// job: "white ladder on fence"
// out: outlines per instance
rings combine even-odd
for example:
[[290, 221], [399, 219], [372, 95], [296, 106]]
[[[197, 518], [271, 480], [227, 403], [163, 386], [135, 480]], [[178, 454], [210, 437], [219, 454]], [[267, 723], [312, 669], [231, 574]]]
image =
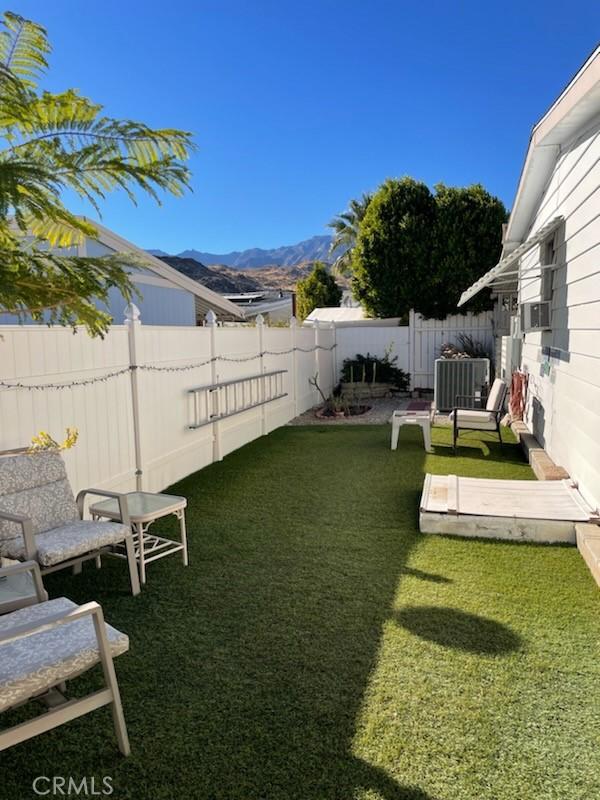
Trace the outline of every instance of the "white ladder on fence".
[[227, 381], [193, 387], [187, 391], [192, 399], [192, 420], [187, 428], [196, 429], [287, 396], [283, 384], [283, 377], [287, 370], [273, 370]]

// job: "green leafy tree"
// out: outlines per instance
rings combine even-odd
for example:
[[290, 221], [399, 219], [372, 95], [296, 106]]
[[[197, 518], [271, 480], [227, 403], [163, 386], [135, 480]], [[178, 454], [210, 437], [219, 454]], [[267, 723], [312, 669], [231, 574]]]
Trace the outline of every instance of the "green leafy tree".
[[305, 278], [299, 281], [296, 288], [296, 312], [298, 319], [303, 320], [316, 308], [323, 307], [338, 307], [341, 300], [342, 291], [323, 263], [316, 261], [310, 274]]
[[[439, 183], [435, 188], [436, 220], [432, 251], [431, 284], [429, 291], [423, 294], [415, 308], [427, 317], [442, 319], [448, 314], [457, 313], [457, 306], [461, 293], [498, 262], [502, 247], [502, 226], [507, 220], [507, 212], [501, 200], [487, 192], [481, 184], [464, 187], [449, 187]], [[477, 313], [492, 308], [491, 290], [484, 290], [476, 295], [460, 312], [470, 311]]]
[[331, 254], [339, 253], [333, 265], [334, 273], [346, 276], [351, 274], [352, 256], [360, 226], [372, 198], [372, 193], [363, 193], [360, 199], [352, 199], [347, 210], [334, 218], [327, 226], [334, 230], [334, 234], [330, 249]]
[[38, 90], [38, 81], [46, 69], [50, 48], [44, 27], [6, 11], [0, 36], [0, 169], [0, 310], [63, 325], [84, 324], [92, 335], [104, 334], [111, 317], [97, 308], [95, 301], [106, 302], [110, 288], [115, 287], [129, 300], [134, 290], [125, 267], [128, 258], [122, 254], [109, 257], [79, 257], [73, 254], [74, 247], [85, 238], [97, 235], [93, 223], [68, 211], [61, 198], [68, 189], [89, 202], [96, 211], [109, 192], [121, 188], [134, 203], [137, 190], [148, 194], [159, 202], [161, 190], [180, 196], [189, 184], [189, 172], [184, 163], [193, 147], [189, 133], [173, 129], [152, 129], [140, 122], [112, 119], [102, 114], [102, 108], [72, 89], [56, 94]]
[[408, 177], [400, 179], [387, 179], [373, 196], [360, 227], [352, 259], [352, 287], [355, 298], [360, 301], [369, 316], [382, 317], [403, 317], [413, 308], [428, 279], [431, 261], [432, 237], [436, 211], [435, 201], [429, 189], [425, 184]]
[[[412, 308], [426, 317], [442, 319], [458, 312], [457, 305], [461, 292], [494, 265], [500, 256], [502, 227], [508, 216], [502, 201], [490, 194], [479, 184], [464, 188], [437, 186], [434, 196], [426, 185], [409, 178], [386, 181], [375, 194], [360, 226], [352, 263], [354, 296], [360, 301], [369, 315], [384, 317], [405, 317]], [[491, 307], [490, 291], [482, 293], [460, 311], [478, 312]]]

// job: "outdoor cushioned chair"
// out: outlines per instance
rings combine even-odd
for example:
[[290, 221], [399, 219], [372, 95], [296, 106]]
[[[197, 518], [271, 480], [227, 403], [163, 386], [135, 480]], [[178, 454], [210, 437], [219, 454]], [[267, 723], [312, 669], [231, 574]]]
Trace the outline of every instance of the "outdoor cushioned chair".
[[[17, 707], [33, 699], [39, 699], [47, 708], [47, 712], [0, 732], [0, 751], [61, 725], [105, 705], [111, 706], [119, 748], [124, 755], [129, 755], [130, 748], [113, 661], [114, 657], [128, 650], [129, 638], [105, 623], [101, 607], [94, 602], [79, 606], [64, 597], [48, 601], [42, 582], [38, 564], [32, 561], [0, 569], [0, 577], [9, 577], [20, 572], [32, 572], [38, 602], [0, 616], [0, 712]], [[105, 687], [86, 696], [68, 701], [64, 695], [67, 681], [78, 676], [100, 662], [104, 675]]]
[[[125, 543], [132, 593], [139, 594], [140, 586], [131, 528], [125, 495], [98, 489], [82, 490], [75, 501], [67, 476], [64, 461], [58, 451], [24, 452], [0, 456], [0, 555], [12, 559], [37, 561], [43, 574], [72, 566], [78, 572], [83, 561], [96, 558], [98, 566], [100, 555], [120, 543]], [[83, 520], [83, 502], [86, 494], [118, 498], [121, 515], [121, 522]]]
[[461, 429], [496, 431], [502, 446], [502, 440], [500, 426], [500, 420], [502, 416], [507, 390], [506, 382], [500, 379], [495, 379], [487, 399], [485, 410], [472, 407], [461, 406], [461, 403], [469, 399], [475, 403], [481, 400], [477, 397], [462, 395], [456, 395], [456, 405], [450, 415], [453, 425], [453, 447], [456, 454], [458, 434]]

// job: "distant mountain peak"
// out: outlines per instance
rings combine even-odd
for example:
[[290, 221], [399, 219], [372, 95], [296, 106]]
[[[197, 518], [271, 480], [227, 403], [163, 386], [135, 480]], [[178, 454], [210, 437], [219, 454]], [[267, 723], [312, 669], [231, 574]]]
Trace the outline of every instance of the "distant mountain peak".
[[[289, 267], [317, 260], [329, 263], [333, 260], [329, 252], [332, 237], [328, 235], [317, 235], [298, 243], [269, 249], [253, 248], [221, 254], [209, 253], [192, 249], [184, 250], [176, 255], [181, 259], [191, 258], [206, 266], [219, 265], [244, 269], [268, 266], [278, 266]], [[160, 250], [148, 250], [151, 254], [163, 257], [167, 254]]]

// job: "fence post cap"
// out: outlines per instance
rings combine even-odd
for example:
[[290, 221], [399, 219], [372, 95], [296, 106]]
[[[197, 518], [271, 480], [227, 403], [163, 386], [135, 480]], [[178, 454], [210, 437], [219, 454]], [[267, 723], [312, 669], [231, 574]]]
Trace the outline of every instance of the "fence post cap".
[[212, 326], [216, 325], [217, 321], [217, 317], [215, 313], [212, 309], [209, 309], [206, 314], [205, 317], [206, 325], [208, 326]]
[[141, 313], [138, 307], [133, 303], [129, 303], [124, 311], [125, 319], [125, 323], [132, 322], [140, 322]]

